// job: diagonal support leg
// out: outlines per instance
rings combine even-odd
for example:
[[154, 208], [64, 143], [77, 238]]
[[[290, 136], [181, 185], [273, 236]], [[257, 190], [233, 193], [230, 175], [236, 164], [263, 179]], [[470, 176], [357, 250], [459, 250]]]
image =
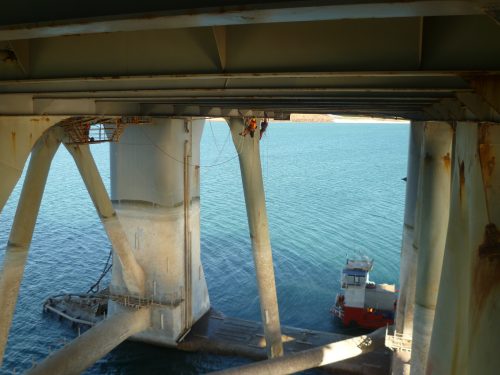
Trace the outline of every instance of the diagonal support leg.
[[234, 144], [238, 152], [251, 239], [259, 293], [262, 318], [268, 354], [270, 358], [282, 356], [283, 350], [276, 289], [271, 246], [270, 241], [260, 157], [258, 130], [253, 138], [248, 135], [244, 138], [238, 134], [244, 129], [243, 119], [239, 118], [229, 119], [229, 124]]
[[60, 117], [20, 116], [0, 116], [0, 213], [22, 174], [26, 161], [35, 143], [42, 135], [49, 128], [60, 119]]
[[335, 363], [367, 353], [384, 347], [386, 327], [382, 327], [369, 334], [351, 338], [346, 340], [335, 342], [325, 345], [296, 353], [289, 354], [280, 358], [269, 359], [238, 367], [212, 373], [210, 375], [271, 375], [290, 374]]
[[135, 334], [139, 333], [150, 327], [150, 315], [151, 313], [149, 308], [143, 308], [138, 310], [124, 311], [116, 314], [95, 326], [50, 356], [26, 373], [30, 375], [60, 375], [79, 374], [92, 365], [128, 338]]
[[[0, 181], [1, 179], [0, 188], [0, 213], [9, 198], [20, 177], [22, 173], [22, 168], [17, 168], [7, 164], [2, 160], [0, 160]], [[19, 163], [23, 167], [29, 154], [26, 154], [22, 161]]]
[[29, 248], [31, 241], [51, 162], [59, 146], [57, 129], [49, 131], [38, 140], [32, 152], [31, 159], [22, 190], [6, 250], [3, 266], [0, 277], [0, 366], [2, 361], [5, 348], [17, 300], [19, 289], [22, 279]]
[[117, 217], [91, 153], [88, 145], [65, 145], [68, 150], [73, 157], [88, 191], [104, 226], [116, 254], [122, 265], [124, 281], [129, 291], [134, 294], [139, 295], [144, 295], [145, 277], [143, 269], [137, 262], [121, 225]]

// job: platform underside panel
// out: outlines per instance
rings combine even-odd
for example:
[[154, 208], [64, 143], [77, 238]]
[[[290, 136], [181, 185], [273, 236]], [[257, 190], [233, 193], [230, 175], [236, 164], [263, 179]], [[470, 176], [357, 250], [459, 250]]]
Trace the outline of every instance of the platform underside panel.
[[[267, 112], [277, 118], [286, 118], [291, 113], [332, 113], [340, 115], [362, 115], [419, 120], [491, 120], [491, 114], [474, 112], [477, 100], [463, 95], [478, 94], [483, 101], [482, 81], [499, 81], [500, 72], [500, 31], [497, 15], [498, 2], [492, 1], [486, 5], [476, 1], [387, 2], [379, 0], [356, 5], [351, 2], [326, 1], [301, 3], [281, 1], [266, 5], [249, 2], [225, 2], [221, 9], [208, 4], [202, 9], [195, 9], [197, 2], [180, 6], [120, 4], [118, 8], [96, 9], [105, 13], [97, 19], [93, 12], [87, 11], [72, 19], [75, 9], [55, 14], [36, 13], [41, 18], [37, 24], [9, 24], [17, 20], [34, 20], [14, 7], [0, 26], [0, 114], [40, 114], [109, 115], [234, 116]], [[149, 12], [154, 8], [158, 13], [126, 13], [133, 9]]]

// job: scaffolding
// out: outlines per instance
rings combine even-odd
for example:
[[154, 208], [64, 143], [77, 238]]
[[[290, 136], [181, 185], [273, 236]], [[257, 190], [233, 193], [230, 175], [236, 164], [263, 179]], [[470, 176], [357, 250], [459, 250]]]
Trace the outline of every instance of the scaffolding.
[[394, 351], [398, 351], [411, 352], [412, 342], [412, 336], [396, 332], [391, 333], [389, 329], [386, 329], [385, 344], [386, 347]]
[[65, 143], [70, 144], [91, 144], [109, 142], [118, 142], [126, 126], [133, 125], [142, 125], [151, 124], [151, 118], [140, 116], [124, 116], [122, 117], [73, 117], [63, 121], [59, 125], [64, 129], [67, 139]]

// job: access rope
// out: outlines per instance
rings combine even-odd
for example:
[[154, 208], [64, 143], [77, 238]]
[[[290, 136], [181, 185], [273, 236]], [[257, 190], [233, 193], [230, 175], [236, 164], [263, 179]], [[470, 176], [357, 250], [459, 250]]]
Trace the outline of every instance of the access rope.
[[[209, 165], [202, 165], [192, 164], [188, 163], [189, 166], [203, 168], [209, 168], [219, 166], [227, 163], [235, 159], [239, 156], [239, 151], [241, 144], [243, 140], [243, 137], [240, 137], [240, 144], [236, 147], [237, 153], [236, 155], [222, 162]], [[168, 157], [177, 162], [183, 165], [186, 163], [182, 160], [180, 160], [171, 155], [156, 144], [146, 133], [143, 129], [141, 129], [142, 133], [151, 143], [147, 145], [153, 145], [157, 149]], [[217, 160], [222, 152], [223, 148], [222, 148], [219, 155], [216, 159]], [[225, 142], [226, 143], [229, 136], [230, 132], [229, 132]]]
[[110, 250], [106, 263], [100, 276], [96, 282], [92, 285], [86, 293], [87, 294], [95, 294], [99, 292], [100, 288], [100, 283], [102, 280], [110, 270], [112, 267], [112, 250]]

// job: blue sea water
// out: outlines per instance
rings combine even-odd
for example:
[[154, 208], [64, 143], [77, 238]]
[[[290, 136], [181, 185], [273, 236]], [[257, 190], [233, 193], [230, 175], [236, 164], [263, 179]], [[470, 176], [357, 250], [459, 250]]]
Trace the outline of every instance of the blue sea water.
[[[281, 320], [282, 324], [317, 330], [338, 332], [342, 329], [332, 322], [328, 311], [339, 288], [339, 274], [347, 255], [365, 254], [376, 259], [371, 276], [377, 282], [397, 283], [399, 278], [399, 254], [401, 242], [405, 184], [401, 179], [406, 175], [408, 124], [359, 124], [271, 123], [261, 143], [261, 154]], [[47, 296], [63, 292], [85, 292], [101, 273], [111, 247], [70, 155], [62, 146], [54, 159], [39, 214], [1, 373], [21, 373], [76, 336], [70, 325], [42, 313], [42, 303]], [[202, 255], [212, 306], [230, 316], [256, 320], [260, 319], [259, 303], [247, 225], [238, 161], [227, 126], [222, 122], [207, 121], [201, 145], [201, 241]], [[85, 374], [190, 374], [203, 373], [241, 364], [247, 360], [196, 353], [186, 353], [127, 341], [95, 364]], [[22, 178], [0, 216], [0, 263], [3, 256], [22, 183]], [[107, 145], [94, 145], [92, 150], [103, 179], [109, 189], [109, 149]]]

